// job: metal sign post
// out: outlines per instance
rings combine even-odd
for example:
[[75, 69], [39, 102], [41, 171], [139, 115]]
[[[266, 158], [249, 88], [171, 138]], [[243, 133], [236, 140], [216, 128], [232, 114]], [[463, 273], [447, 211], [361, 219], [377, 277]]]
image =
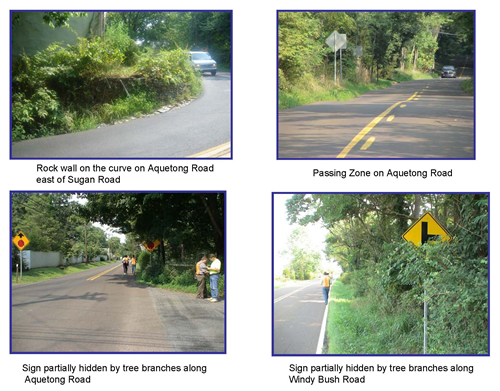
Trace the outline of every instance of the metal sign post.
[[[326, 44], [332, 48], [335, 55], [334, 60], [334, 81], [336, 86], [337, 84], [337, 68], [336, 53], [339, 49], [347, 47], [345, 46], [347, 41], [346, 34], [340, 34], [336, 31], [334, 31], [326, 40]], [[342, 68], [342, 63], [341, 66]], [[342, 79], [342, 74], [341, 76]], [[342, 73], [342, 69], [341, 72]]]
[[[436, 242], [440, 237], [442, 242], [449, 241], [452, 239], [451, 235], [445, 227], [429, 212], [427, 212], [408, 228], [408, 230], [401, 236], [408, 242], [410, 242], [419, 247], [423, 244]], [[427, 333], [428, 313], [427, 290], [427, 281], [424, 279], [424, 295], [423, 299], [424, 303], [424, 312], [423, 327], [424, 331], [423, 342], [423, 353], [427, 355]]]
[[427, 354], [427, 325], [428, 311], [427, 294], [426, 285], [426, 281], [424, 281], [424, 329], [423, 348], [423, 354]]

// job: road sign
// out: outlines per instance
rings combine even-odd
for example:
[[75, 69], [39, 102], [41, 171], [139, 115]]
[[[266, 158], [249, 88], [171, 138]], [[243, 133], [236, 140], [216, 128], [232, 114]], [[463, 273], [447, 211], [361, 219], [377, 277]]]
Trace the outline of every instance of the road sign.
[[30, 242], [27, 237], [26, 237], [22, 231], [18, 231], [20, 232], [13, 238], [13, 242], [20, 251], [22, 251]]
[[363, 47], [361, 46], [357, 46], [353, 47], [353, 55], [357, 57], [359, 57], [363, 55]]
[[441, 236], [441, 242], [448, 241], [452, 239], [451, 235], [437, 219], [433, 217], [431, 213], [427, 212], [416, 221], [402, 236], [407, 242], [411, 242], [417, 246], [429, 242], [435, 241]]
[[340, 34], [336, 31], [334, 31], [326, 40], [327, 45], [331, 47], [332, 47], [333, 51], [335, 52], [340, 49], [345, 49], [344, 45], [346, 45], [347, 41], [346, 34]]
[[160, 241], [158, 239], [153, 242], [145, 241], [143, 244], [144, 247], [150, 252], [154, 251], [154, 250], [160, 243]]

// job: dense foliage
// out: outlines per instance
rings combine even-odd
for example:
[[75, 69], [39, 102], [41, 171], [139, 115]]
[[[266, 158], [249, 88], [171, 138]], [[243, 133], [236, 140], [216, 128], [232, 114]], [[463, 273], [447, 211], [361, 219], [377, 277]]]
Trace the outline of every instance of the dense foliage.
[[[151, 258], [148, 252], [141, 253], [138, 259], [143, 278], [147, 281], [153, 280], [157, 283], [168, 283], [174, 280], [180, 283], [189, 275], [189, 283], [194, 283], [192, 270], [201, 252], [216, 254], [223, 264], [224, 256], [224, 193], [88, 193], [83, 195], [87, 201], [84, 213], [91, 220], [114, 227], [134, 238], [136, 243], [158, 240], [160, 243]], [[176, 262], [188, 266], [187, 272], [184, 265], [179, 269], [172, 265]], [[131, 252], [137, 252], [138, 246]]]
[[[32, 56], [22, 55], [12, 59], [12, 140], [16, 141], [89, 129], [124, 118], [152, 112], [162, 106], [195, 97], [201, 92], [202, 83], [200, 74], [194, 70], [189, 60], [188, 51], [194, 49], [209, 49], [217, 60], [229, 65], [231, 57], [231, 12], [112, 12], [107, 14], [107, 24], [104, 36], [81, 37], [76, 45], [64, 45], [56, 43]], [[44, 20], [55, 28], [68, 26], [68, 20], [81, 14], [52, 12], [43, 14]]]
[[298, 280], [308, 280], [315, 277], [315, 274], [317, 274], [320, 262], [320, 253], [312, 249], [311, 248], [307, 234], [303, 227], [299, 227], [291, 233], [288, 239], [288, 250], [285, 251], [283, 255], [287, 256], [291, 260], [282, 272], [285, 279]]
[[[295, 195], [287, 204], [290, 221], [305, 224], [321, 219], [329, 229], [326, 252], [330, 259], [335, 259], [343, 268], [342, 282], [350, 286], [356, 297], [362, 298], [363, 303], [376, 311], [379, 317], [405, 314], [406, 333], [413, 334], [422, 327], [422, 304], [425, 299], [430, 307], [429, 326], [429, 352], [437, 354], [484, 354], [488, 352], [488, 196], [484, 194], [319, 194], [311, 196]], [[425, 211], [429, 211], [449, 230], [453, 239], [449, 242], [429, 242], [418, 247], [403, 240], [401, 236], [411, 224]], [[419, 353], [419, 346], [414, 345], [407, 353]], [[427, 293], [424, 297], [424, 287]]]
[[[280, 89], [285, 90], [290, 82], [292, 84], [305, 75], [325, 76], [333, 73], [334, 54], [324, 41], [334, 31], [347, 35], [347, 49], [343, 51], [343, 76], [346, 81], [363, 81], [391, 77], [396, 69], [403, 70], [407, 69], [429, 71], [436, 68], [435, 60], [438, 49], [452, 55], [471, 54], [473, 49], [473, 13], [469, 12], [280, 12], [278, 16], [279, 20], [279, 77]], [[355, 50], [362, 47], [362, 55]]]
[[[47, 252], [60, 252], [66, 258], [83, 256], [87, 251], [87, 261], [101, 255], [107, 255], [107, 239], [104, 231], [100, 228], [93, 226], [81, 216], [81, 205], [76, 202], [71, 193], [12, 193], [12, 218], [11, 233], [13, 237], [21, 230], [30, 240], [27, 250]], [[13, 245], [12, 263], [13, 269], [18, 261], [18, 251]], [[85, 235], [87, 239], [87, 246], [85, 246]]]
[[[470, 67], [473, 50], [474, 24], [474, 14], [470, 12], [278, 12], [278, 65], [279, 105], [281, 109], [323, 100], [345, 100], [359, 95], [360, 89], [371, 90], [376, 82], [378, 88], [386, 88], [388, 79], [393, 82], [434, 77], [441, 66], [449, 64], [451, 60], [463, 65], [464, 60]], [[342, 51], [342, 71], [340, 67], [340, 50], [335, 54], [325, 42], [327, 38], [334, 30], [347, 36], [347, 48]], [[335, 56], [337, 60], [337, 82], [335, 83], [334, 70]]]

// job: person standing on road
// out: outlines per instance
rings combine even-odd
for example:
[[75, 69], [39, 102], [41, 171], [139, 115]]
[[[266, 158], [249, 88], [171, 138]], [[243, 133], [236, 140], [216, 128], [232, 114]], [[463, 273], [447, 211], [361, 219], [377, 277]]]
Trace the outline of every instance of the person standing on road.
[[330, 278], [329, 273], [325, 271], [322, 279], [321, 284], [323, 288], [323, 294], [326, 306], [328, 304], [328, 300], [330, 285]]
[[210, 281], [211, 297], [208, 301], [215, 302], [219, 301], [218, 294], [218, 283], [220, 276], [220, 272], [221, 264], [220, 260], [216, 258], [215, 254], [210, 254], [209, 257], [211, 264], [208, 269], [210, 274]]
[[203, 254], [201, 259], [196, 265], [196, 273], [195, 277], [198, 283], [197, 298], [199, 299], [203, 299], [208, 297], [206, 285], [206, 276], [208, 273], [208, 269], [206, 264], [207, 260], [207, 256]]
[[136, 269], [136, 261], [137, 263], [135, 255], [132, 255], [131, 264], [131, 269], [132, 267], [131, 271], [132, 275], [135, 275]]
[[126, 254], [122, 260], [124, 274], [127, 274], [129, 262], [129, 259]]

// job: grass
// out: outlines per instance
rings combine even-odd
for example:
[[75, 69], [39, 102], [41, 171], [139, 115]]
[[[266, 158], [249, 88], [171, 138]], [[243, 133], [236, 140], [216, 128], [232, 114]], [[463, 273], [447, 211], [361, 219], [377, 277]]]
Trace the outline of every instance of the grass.
[[326, 101], [348, 101], [370, 91], [384, 89], [396, 83], [420, 79], [431, 79], [437, 77], [437, 75], [423, 72], [402, 71], [396, 70], [389, 80], [384, 80], [380, 78], [378, 82], [366, 83], [359, 83], [347, 82], [341, 86], [335, 86], [333, 79], [331, 77], [316, 78], [310, 75], [305, 75], [293, 85], [288, 85], [287, 90], [280, 90], [278, 99], [279, 110], [281, 110], [317, 102]]
[[32, 269], [27, 271], [23, 271], [23, 275], [22, 280], [20, 278], [18, 283], [16, 283], [16, 276], [14, 271], [12, 274], [12, 283], [13, 285], [21, 283], [24, 284], [34, 283], [46, 280], [52, 279], [79, 272], [107, 265], [113, 264], [117, 261], [106, 261], [102, 262], [92, 262], [88, 264], [83, 263], [71, 265], [61, 269], [57, 267], [52, 267]]
[[332, 81], [318, 82], [319, 81], [311, 82], [310, 78], [309, 81], [303, 80], [298, 84], [290, 88], [286, 91], [279, 91], [279, 110], [282, 110], [321, 101], [347, 101], [357, 97], [369, 91], [386, 88], [392, 85], [391, 81], [381, 80], [377, 83], [372, 83], [356, 84], [348, 82], [343, 86], [339, 87], [335, 87]]
[[354, 297], [353, 289], [337, 280], [331, 288], [327, 327], [327, 354], [416, 354], [421, 353], [421, 349], [423, 336], [421, 322], [421, 318], [418, 314], [405, 312], [385, 314], [378, 310], [376, 305], [368, 303], [365, 299]]
[[[167, 290], [172, 291], [195, 294], [197, 293], [197, 283], [193, 275], [193, 283], [188, 285], [184, 284], [177, 283], [175, 280], [168, 283], [162, 283], [144, 279], [138, 266], [136, 274], [136, 282], [140, 284], [147, 285], [153, 287]], [[223, 274], [219, 280], [219, 297], [225, 297], [225, 277]], [[206, 281], [207, 287], [207, 291], [210, 293], [209, 279], [207, 275]], [[180, 281], [186, 281], [183, 276], [179, 276]]]
[[395, 70], [391, 79], [397, 82], [403, 82], [422, 79], [429, 79], [438, 78], [439, 75], [436, 73], [431, 74], [426, 72], [416, 71], [407, 71]]
[[196, 294], [197, 290], [197, 284], [191, 285], [186, 286], [184, 285], [180, 285], [173, 283], [161, 284], [163, 283], [155, 283], [151, 281], [147, 281], [143, 279], [142, 274], [138, 271], [136, 274], [136, 282], [141, 284], [172, 291], [188, 293]]
[[461, 84], [462, 89], [468, 94], [474, 96], [474, 80], [475, 79], [471, 78], [466, 80]]
[[152, 113], [163, 105], [163, 103], [154, 98], [150, 97], [144, 93], [137, 93], [123, 98], [117, 99], [113, 102], [104, 104], [94, 111], [80, 115], [75, 115], [73, 131], [81, 131], [95, 128], [102, 123], [112, 123], [115, 121], [126, 119], [132, 117], [137, 117], [144, 114]]

